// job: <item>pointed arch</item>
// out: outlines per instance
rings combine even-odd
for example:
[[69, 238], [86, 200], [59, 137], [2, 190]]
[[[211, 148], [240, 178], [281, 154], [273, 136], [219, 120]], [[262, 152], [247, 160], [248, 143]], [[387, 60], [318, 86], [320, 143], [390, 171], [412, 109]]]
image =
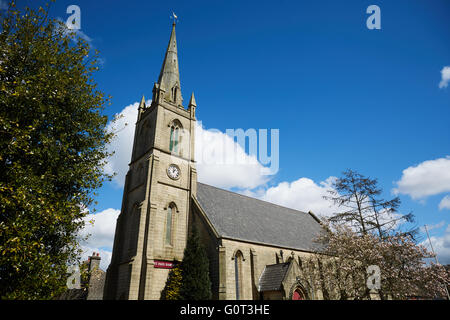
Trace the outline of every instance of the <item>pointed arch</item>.
[[165, 209], [166, 210], [166, 214], [165, 235], [165, 239], [164, 237], [165, 244], [170, 246], [173, 245], [173, 236], [174, 238], [173, 232], [176, 219], [176, 213], [178, 212], [178, 208], [174, 202], [170, 202]]
[[174, 212], [179, 212], [179, 210], [175, 202], [173, 201], [169, 201], [171, 202], [168, 202], [164, 208], [164, 210], [166, 210], [170, 207], [171, 207], [176, 211]]
[[242, 251], [237, 249], [234, 253], [232, 259], [234, 261], [235, 283], [235, 288], [236, 300], [239, 300], [244, 299], [243, 282], [243, 265], [244, 257], [242, 253]]
[[181, 132], [183, 128], [182, 124], [181, 123], [178, 119], [175, 119], [171, 121], [169, 125], [170, 129], [169, 151], [174, 153], [177, 154], [179, 153], [179, 145], [181, 138]]
[[172, 99], [176, 104], [177, 102], [177, 98], [179, 89], [177, 85], [175, 85], [172, 89]]
[[303, 280], [301, 276], [297, 276], [295, 281], [290, 288], [289, 293], [288, 299], [291, 300], [313, 300], [314, 298], [314, 292], [312, 288], [308, 283], [308, 282]]
[[243, 253], [240, 249], [235, 249], [232, 255], [232, 258], [230, 259], [234, 260], [237, 254], [238, 254], [239, 252], [242, 257], [243, 261], [245, 261], [246, 260]]
[[176, 118], [172, 120], [171, 120], [169, 124], [169, 127], [178, 127], [182, 129], [183, 127], [183, 126], [180, 120]]
[[305, 294], [302, 288], [300, 287], [296, 287], [292, 294], [292, 300], [305, 300], [306, 298]]

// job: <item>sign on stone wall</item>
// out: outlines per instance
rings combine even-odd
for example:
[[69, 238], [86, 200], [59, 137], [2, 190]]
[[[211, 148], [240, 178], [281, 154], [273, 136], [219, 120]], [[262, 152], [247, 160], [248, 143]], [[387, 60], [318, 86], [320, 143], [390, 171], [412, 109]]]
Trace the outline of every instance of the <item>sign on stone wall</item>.
[[172, 269], [174, 267], [174, 263], [169, 261], [154, 260], [154, 266], [155, 268], [159, 268]]

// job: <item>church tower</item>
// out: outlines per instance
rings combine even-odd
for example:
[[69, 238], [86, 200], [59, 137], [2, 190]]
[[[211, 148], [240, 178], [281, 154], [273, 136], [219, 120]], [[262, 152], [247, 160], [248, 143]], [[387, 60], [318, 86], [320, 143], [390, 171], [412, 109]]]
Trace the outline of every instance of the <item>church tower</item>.
[[197, 178], [194, 157], [195, 112], [196, 104], [193, 93], [186, 109], [183, 105], [181, 90], [175, 29], [175, 23], [173, 23], [169, 42], [158, 80], [153, 87], [152, 102], [148, 106], [143, 96], [139, 106], [131, 160], [125, 182], [121, 212], [117, 220], [112, 257], [107, 273], [104, 299], [159, 299], [173, 261], [182, 261], [188, 233], [188, 221], [192, 195], [196, 194]]

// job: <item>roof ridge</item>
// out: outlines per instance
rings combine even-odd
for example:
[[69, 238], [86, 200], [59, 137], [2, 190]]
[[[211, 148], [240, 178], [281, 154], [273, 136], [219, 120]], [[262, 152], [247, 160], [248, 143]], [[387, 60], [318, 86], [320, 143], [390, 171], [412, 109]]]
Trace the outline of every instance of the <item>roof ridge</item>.
[[226, 192], [243, 197], [251, 199], [265, 203], [282, 208], [294, 211], [304, 213], [302, 214], [312, 215], [308, 212], [307, 212], [295, 209], [280, 205], [274, 203], [245, 195], [239, 193], [224, 189], [218, 187], [203, 183], [199, 182], [196, 183], [201, 184], [210, 187]]

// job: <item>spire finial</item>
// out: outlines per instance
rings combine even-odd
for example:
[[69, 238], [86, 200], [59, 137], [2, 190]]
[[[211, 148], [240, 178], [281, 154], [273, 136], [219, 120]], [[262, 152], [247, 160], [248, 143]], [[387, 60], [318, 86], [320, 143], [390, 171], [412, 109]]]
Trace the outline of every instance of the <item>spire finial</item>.
[[139, 102], [138, 113], [138, 120], [141, 118], [142, 112], [143, 114], [146, 108], [145, 99], [144, 95], [143, 94], [140, 104]]
[[189, 106], [196, 106], [194, 107], [198, 106], [196, 104], [194, 93], [193, 91], [189, 102]]
[[172, 11], [172, 14], [171, 19], [173, 19], [173, 26], [175, 26], [177, 22], [178, 18], [176, 14]]
[[188, 109], [190, 111], [191, 117], [195, 119], [195, 110], [197, 106], [196, 103], [194, 93], [193, 91], [189, 102]]

